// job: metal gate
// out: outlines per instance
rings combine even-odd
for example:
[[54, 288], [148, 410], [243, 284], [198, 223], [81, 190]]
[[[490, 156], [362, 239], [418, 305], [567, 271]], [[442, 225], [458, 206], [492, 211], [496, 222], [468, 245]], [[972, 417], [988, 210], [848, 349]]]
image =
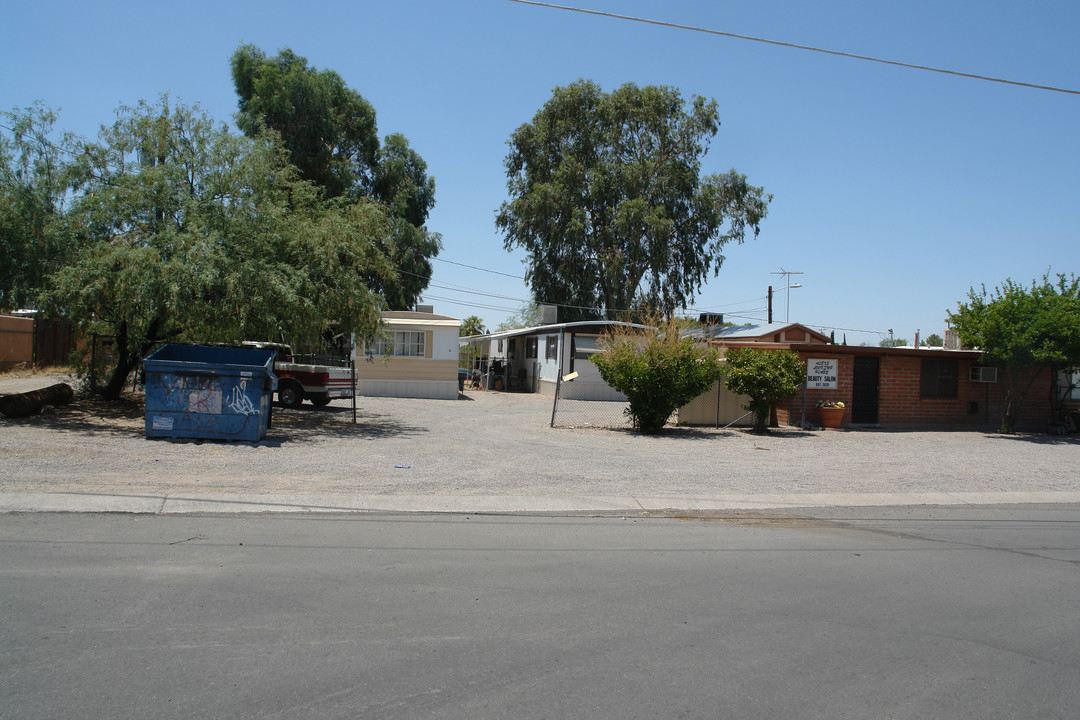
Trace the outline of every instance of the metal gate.
[[852, 411], [851, 420], [852, 424], [878, 424], [879, 396], [879, 358], [870, 356], [856, 356], [854, 360], [853, 377]]

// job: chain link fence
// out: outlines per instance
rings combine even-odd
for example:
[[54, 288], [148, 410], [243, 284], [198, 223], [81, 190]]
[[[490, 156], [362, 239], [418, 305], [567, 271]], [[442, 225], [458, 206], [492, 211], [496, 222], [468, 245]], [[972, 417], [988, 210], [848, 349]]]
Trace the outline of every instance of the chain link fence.
[[588, 428], [627, 429], [632, 426], [628, 415], [629, 403], [624, 395], [602, 381], [584, 381], [576, 379], [571, 381], [559, 381], [556, 386], [551, 425], [556, 428]]
[[115, 371], [118, 364], [118, 358], [117, 341], [115, 336], [94, 333], [91, 337], [91, 344], [86, 373], [87, 388], [91, 395], [97, 395]]

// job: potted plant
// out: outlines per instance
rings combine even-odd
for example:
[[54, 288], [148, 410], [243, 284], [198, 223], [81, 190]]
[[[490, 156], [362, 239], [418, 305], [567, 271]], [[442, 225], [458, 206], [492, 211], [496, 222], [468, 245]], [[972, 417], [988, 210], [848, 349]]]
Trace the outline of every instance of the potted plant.
[[821, 420], [822, 426], [826, 428], [838, 428], [841, 426], [843, 417], [846, 409], [845, 404], [841, 401], [819, 401], [817, 406]]

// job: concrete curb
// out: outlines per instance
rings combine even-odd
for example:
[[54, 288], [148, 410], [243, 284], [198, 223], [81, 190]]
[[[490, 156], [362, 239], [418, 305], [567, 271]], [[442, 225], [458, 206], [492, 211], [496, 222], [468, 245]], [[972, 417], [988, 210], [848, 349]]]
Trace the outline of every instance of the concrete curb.
[[0, 492], [0, 512], [61, 512], [169, 514], [235, 513], [354, 513], [377, 512], [422, 513], [542, 513], [549, 514], [616, 513], [639, 514], [645, 513], [759, 510], [812, 507], [954, 506], [973, 505], [1080, 503], [1080, 491], [1036, 491], [1023, 492], [848, 493], [688, 496], [523, 496], [441, 495], [251, 494], [142, 494], [124, 495], [81, 493], [48, 493]]

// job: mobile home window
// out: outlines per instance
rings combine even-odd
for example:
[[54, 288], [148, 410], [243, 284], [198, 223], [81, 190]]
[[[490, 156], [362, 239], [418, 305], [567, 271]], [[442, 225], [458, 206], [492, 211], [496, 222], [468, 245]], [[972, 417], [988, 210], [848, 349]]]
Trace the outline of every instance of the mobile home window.
[[526, 339], [526, 348], [525, 355], [526, 359], [536, 359], [538, 356], [538, 337], [530, 337]]
[[958, 364], [956, 359], [946, 358], [924, 358], [921, 362], [921, 395], [925, 397], [956, 397], [958, 385]]
[[372, 341], [370, 345], [370, 351], [373, 356], [386, 355], [416, 357], [425, 357], [425, 335], [423, 331], [418, 332], [408, 331], [396, 331], [391, 338], [387, 336], [381, 336]]
[[414, 357], [425, 357], [425, 333], [422, 331], [395, 332], [395, 355]]
[[392, 339], [386, 336], [379, 336], [368, 343], [367, 347], [369, 354], [376, 356], [384, 356], [390, 354], [393, 346]]
[[557, 360], [558, 336], [548, 336], [546, 339], [546, 345], [545, 358], [549, 360]]
[[575, 336], [573, 348], [574, 358], [578, 360], [591, 360], [593, 356], [599, 352], [596, 346], [596, 338], [585, 336]]

